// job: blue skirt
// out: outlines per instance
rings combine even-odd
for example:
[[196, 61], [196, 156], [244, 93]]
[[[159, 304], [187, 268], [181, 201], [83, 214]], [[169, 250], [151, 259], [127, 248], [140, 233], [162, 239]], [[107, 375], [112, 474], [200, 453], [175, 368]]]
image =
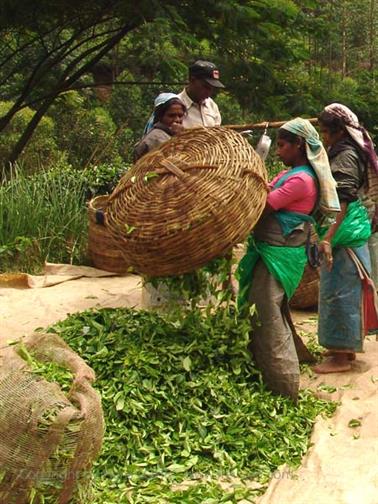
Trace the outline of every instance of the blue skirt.
[[[335, 247], [333, 251], [333, 266], [330, 272], [326, 269], [325, 263], [321, 268], [320, 281], [318, 335], [320, 344], [326, 348], [361, 352], [363, 348], [364, 330], [362, 307], [362, 285], [356, 267], [345, 248]], [[371, 269], [369, 252], [367, 244], [360, 247], [352, 249], [370, 274]]]

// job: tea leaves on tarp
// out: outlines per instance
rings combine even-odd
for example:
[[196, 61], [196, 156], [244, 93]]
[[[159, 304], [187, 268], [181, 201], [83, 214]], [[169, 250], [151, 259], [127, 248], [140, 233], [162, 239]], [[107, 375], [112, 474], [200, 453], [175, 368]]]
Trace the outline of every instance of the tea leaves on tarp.
[[[181, 314], [181, 319], [172, 319], [154, 312], [129, 309], [106, 309], [89, 311], [72, 316], [50, 330], [56, 332], [93, 367], [97, 376], [95, 385], [101, 394], [107, 427], [102, 454], [96, 465], [97, 504], [128, 497], [124, 502], [175, 502], [171, 486], [179, 481], [198, 479], [198, 484], [185, 491], [188, 500], [191, 492], [201, 494], [201, 499], [214, 498], [221, 502], [218, 492], [210, 482], [224, 475], [266, 482], [274, 471], [283, 463], [298, 464], [308, 447], [308, 438], [318, 413], [331, 414], [336, 404], [317, 399], [308, 391], [301, 392], [298, 404], [294, 405], [289, 399], [273, 395], [265, 389], [247, 351], [249, 328], [247, 321], [238, 317], [231, 305], [205, 314], [198, 309]], [[207, 477], [209, 494], [200, 485]]]

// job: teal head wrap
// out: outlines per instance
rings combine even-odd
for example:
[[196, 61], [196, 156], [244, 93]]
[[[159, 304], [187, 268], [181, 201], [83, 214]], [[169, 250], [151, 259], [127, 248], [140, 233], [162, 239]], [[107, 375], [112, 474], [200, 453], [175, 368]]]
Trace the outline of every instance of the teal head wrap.
[[307, 157], [317, 176], [319, 183], [320, 190], [319, 209], [322, 214], [333, 220], [336, 212], [340, 212], [340, 205], [336, 189], [336, 182], [333, 178], [326, 150], [325, 149], [314, 126], [308, 120], [298, 117], [285, 123], [282, 128], [305, 139], [306, 145], [306, 151]]

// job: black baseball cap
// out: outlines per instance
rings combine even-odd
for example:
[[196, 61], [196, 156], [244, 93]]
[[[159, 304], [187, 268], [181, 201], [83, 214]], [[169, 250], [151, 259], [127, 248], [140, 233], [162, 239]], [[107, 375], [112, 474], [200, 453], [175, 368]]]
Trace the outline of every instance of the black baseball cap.
[[218, 88], [224, 88], [225, 86], [220, 82], [219, 78], [220, 74], [218, 68], [212, 63], [208, 61], [198, 60], [192, 64], [189, 68], [189, 76], [197, 78], [202, 79], [212, 86]]

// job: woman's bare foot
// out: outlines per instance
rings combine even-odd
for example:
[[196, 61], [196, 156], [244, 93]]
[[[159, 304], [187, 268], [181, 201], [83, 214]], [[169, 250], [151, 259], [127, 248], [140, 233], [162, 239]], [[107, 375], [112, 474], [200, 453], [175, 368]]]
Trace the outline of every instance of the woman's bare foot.
[[[322, 353], [323, 358], [324, 357], [328, 357], [333, 356], [341, 352], [332, 350], [327, 350]], [[352, 361], [356, 359], [356, 353], [354, 352], [347, 352], [348, 354], [348, 360]]]
[[352, 366], [348, 357], [348, 353], [336, 353], [326, 358], [322, 363], [317, 365], [312, 368], [316, 373], [323, 374], [330, 373], [345, 372], [350, 370]]

